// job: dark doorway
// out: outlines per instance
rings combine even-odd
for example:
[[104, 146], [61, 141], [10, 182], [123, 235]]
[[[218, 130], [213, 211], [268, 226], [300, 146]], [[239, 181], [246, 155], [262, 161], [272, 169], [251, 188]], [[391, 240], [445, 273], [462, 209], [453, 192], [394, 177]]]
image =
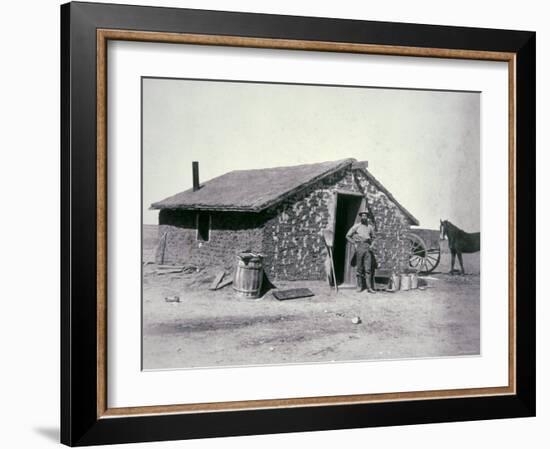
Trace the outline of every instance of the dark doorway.
[[334, 263], [337, 282], [342, 285], [355, 285], [355, 269], [350, 265], [354, 250], [351, 244], [346, 240], [345, 236], [347, 232], [358, 220], [358, 214], [364, 200], [363, 196], [359, 194], [351, 194], [337, 193], [336, 207], [334, 243]]

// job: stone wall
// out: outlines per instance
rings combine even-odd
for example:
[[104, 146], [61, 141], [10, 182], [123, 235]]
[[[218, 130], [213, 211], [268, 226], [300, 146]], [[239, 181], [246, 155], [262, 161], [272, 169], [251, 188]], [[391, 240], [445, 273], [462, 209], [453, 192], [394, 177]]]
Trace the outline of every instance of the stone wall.
[[331, 176], [321, 181], [315, 185], [287, 199], [269, 211], [272, 218], [266, 222], [263, 232], [263, 253], [265, 257], [265, 271], [269, 278], [274, 280], [323, 279], [325, 275], [325, 261], [327, 257], [322, 231], [330, 226], [332, 222], [332, 212], [330, 208], [333, 187], [337, 177]]
[[373, 248], [379, 268], [393, 270], [400, 272], [408, 267], [410, 253], [409, 252], [409, 240], [403, 236], [410, 230], [411, 222], [391, 199], [382, 191], [361, 171], [356, 170], [348, 176], [351, 180], [367, 197], [368, 205], [374, 216], [376, 231], [376, 242]]
[[366, 196], [368, 206], [375, 217], [376, 231], [376, 243], [373, 248], [379, 268], [401, 271], [408, 266], [408, 242], [402, 235], [409, 230], [410, 221], [384, 192], [380, 191], [374, 182], [361, 171], [348, 169], [326, 178], [293, 196], [288, 198], [269, 212], [272, 217], [265, 222], [263, 233], [263, 252], [265, 256], [266, 272], [271, 279], [299, 280], [304, 279], [324, 279], [326, 275], [326, 263], [327, 253], [323, 239], [323, 229], [332, 229], [334, 222], [336, 191], [359, 193]]
[[[223, 267], [228, 270], [232, 270], [235, 265], [235, 257], [237, 253], [249, 249], [255, 251], [261, 251], [262, 238], [260, 218], [257, 214], [230, 212], [211, 212], [211, 225], [209, 241], [201, 241], [197, 239], [196, 220], [197, 212], [172, 210], [165, 209], [159, 213], [159, 244], [156, 256], [157, 263], [161, 263], [163, 250], [165, 264], [191, 263], [203, 267], [208, 266]], [[164, 245], [163, 240], [164, 234], [166, 241]]]

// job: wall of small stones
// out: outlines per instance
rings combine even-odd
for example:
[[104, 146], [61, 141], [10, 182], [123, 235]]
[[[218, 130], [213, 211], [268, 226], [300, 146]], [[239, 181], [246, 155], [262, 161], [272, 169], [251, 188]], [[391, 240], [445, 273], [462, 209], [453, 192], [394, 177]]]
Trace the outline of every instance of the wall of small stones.
[[372, 182], [363, 172], [356, 170], [346, 176], [346, 183], [353, 183], [366, 195], [368, 206], [374, 215], [376, 233], [375, 244], [373, 249], [379, 268], [394, 270], [399, 273], [408, 267], [410, 253], [409, 250], [410, 245], [408, 239], [404, 236], [410, 229], [410, 221], [392, 200]]
[[329, 207], [336, 178], [332, 177], [326, 178], [310, 188], [288, 198], [268, 212], [274, 217], [269, 219], [264, 226], [263, 239], [263, 250], [266, 274], [271, 279], [294, 280], [321, 279], [325, 278], [325, 262], [327, 255], [322, 233], [332, 222], [332, 213]]
[[272, 218], [267, 220], [263, 232], [263, 249], [266, 271], [270, 279], [298, 280], [313, 279], [324, 279], [326, 275], [326, 260], [328, 256], [323, 239], [323, 229], [332, 229], [334, 221], [336, 190], [358, 193], [366, 196], [368, 206], [374, 215], [376, 227], [376, 243], [373, 249], [379, 268], [401, 271], [408, 266], [408, 243], [402, 234], [409, 230], [410, 222], [396, 205], [361, 171], [348, 169], [326, 178], [293, 196], [288, 198], [270, 211]]

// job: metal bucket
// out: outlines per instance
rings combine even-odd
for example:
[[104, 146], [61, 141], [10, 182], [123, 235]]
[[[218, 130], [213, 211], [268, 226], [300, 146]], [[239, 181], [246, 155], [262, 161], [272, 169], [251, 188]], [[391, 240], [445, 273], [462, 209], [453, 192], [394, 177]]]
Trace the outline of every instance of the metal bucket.
[[400, 277], [400, 288], [402, 291], [406, 291], [411, 289], [411, 278], [409, 274], [402, 274]]
[[400, 288], [400, 276], [395, 273], [391, 275], [389, 285], [387, 291], [394, 292], [398, 291]]
[[259, 298], [261, 291], [263, 276], [262, 256], [245, 253], [242, 253], [237, 256], [237, 264], [233, 280], [233, 288], [238, 296], [249, 298]]
[[418, 287], [418, 276], [416, 273], [413, 273], [409, 274], [411, 282], [411, 284], [410, 288], [413, 289], [417, 289]]

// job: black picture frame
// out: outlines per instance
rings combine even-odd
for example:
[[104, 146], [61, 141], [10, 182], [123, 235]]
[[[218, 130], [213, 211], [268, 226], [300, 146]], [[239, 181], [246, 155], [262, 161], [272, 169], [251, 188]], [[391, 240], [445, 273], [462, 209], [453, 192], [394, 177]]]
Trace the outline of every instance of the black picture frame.
[[[535, 416], [535, 253], [535, 32], [350, 20], [89, 3], [75, 2], [61, 5], [61, 375], [61, 442], [72, 446], [339, 429], [502, 418]], [[131, 30], [343, 43], [515, 53], [515, 72], [516, 207], [516, 333], [515, 394], [477, 397], [461, 397], [283, 408], [126, 416], [113, 418], [98, 416], [97, 245], [97, 95], [96, 74], [98, 29]]]

